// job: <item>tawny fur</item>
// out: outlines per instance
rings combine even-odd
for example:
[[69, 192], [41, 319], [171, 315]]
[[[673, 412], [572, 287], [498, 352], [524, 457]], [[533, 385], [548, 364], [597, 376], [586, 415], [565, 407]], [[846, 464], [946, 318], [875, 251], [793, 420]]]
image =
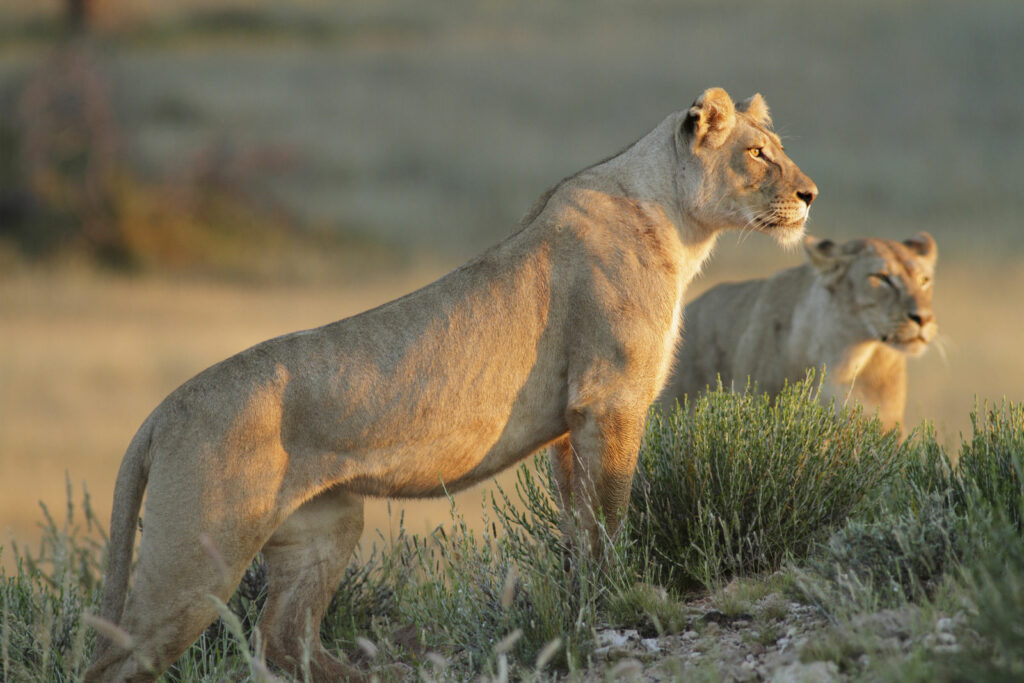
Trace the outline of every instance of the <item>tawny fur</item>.
[[821, 397], [841, 404], [860, 402], [870, 414], [876, 411], [885, 429], [901, 427], [906, 403], [906, 356], [921, 354], [936, 335], [937, 325], [932, 308], [932, 282], [937, 255], [935, 243], [926, 232], [902, 242], [883, 239], [859, 239], [839, 246], [828, 240], [806, 239], [807, 264], [779, 272], [770, 278], [717, 285], [685, 308], [686, 334], [678, 355], [677, 371], [661, 398], [664, 407], [717, 385], [718, 375], [726, 388], [745, 389], [749, 378], [760, 390], [775, 396], [786, 383], [803, 379], [808, 369], [825, 367], [827, 379]]
[[[673, 114], [625, 151], [561, 182], [539, 200], [514, 234], [468, 263], [418, 291], [349, 319], [266, 341], [202, 372], [167, 397], [146, 421], [125, 456], [116, 486], [102, 617], [121, 626], [135, 641], [131, 653], [101, 641], [86, 680], [148, 680], [172, 663], [216, 616], [207, 594], [227, 600], [252, 558], [262, 550], [269, 567], [269, 595], [260, 626], [270, 661], [294, 671], [302, 657], [304, 633], [315, 633], [361, 531], [363, 496], [432, 496], [476, 484], [552, 442], [560, 499], [578, 504], [583, 533], [595, 537], [595, 508], [614, 531], [626, 504], [646, 411], [666, 379], [676, 343], [684, 290], [707, 257], [720, 230], [754, 228], [789, 243], [799, 238], [816, 186], [784, 155], [759, 95], [737, 107], [722, 89], [708, 89], [690, 109]], [[312, 653], [312, 675], [318, 680], [360, 679], [359, 672], [329, 655], [316, 638]], [[144, 525], [132, 592], [125, 603], [135, 524], [144, 487], [146, 494]]]

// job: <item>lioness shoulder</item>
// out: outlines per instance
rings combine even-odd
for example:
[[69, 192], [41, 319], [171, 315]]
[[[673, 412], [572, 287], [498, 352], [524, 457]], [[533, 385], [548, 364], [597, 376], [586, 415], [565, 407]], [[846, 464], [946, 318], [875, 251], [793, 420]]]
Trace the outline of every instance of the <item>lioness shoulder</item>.
[[801, 380], [809, 368], [826, 368], [825, 396], [843, 403], [854, 399], [879, 416], [886, 429], [902, 424], [906, 399], [906, 358], [923, 352], [936, 335], [937, 325], [932, 307], [932, 285], [937, 255], [935, 241], [925, 232], [901, 242], [885, 239], [857, 239], [840, 245], [829, 240], [805, 239], [807, 263], [763, 279], [717, 285], [685, 308], [686, 329], [673, 377], [662, 396], [662, 405], [671, 406], [675, 401], [716, 386], [719, 376], [726, 388], [745, 389], [749, 378], [761, 390], [776, 395], [786, 383]]

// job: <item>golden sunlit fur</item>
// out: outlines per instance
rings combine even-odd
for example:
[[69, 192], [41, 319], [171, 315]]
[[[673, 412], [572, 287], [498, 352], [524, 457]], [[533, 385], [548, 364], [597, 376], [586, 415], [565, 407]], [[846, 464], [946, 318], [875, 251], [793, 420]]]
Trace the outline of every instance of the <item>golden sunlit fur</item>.
[[932, 309], [932, 280], [938, 252], [933, 239], [925, 232], [903, 242], [881, 239], [858, 239], [839, 246], [828, 240], [806, 239], [807, 264], [783, 271], [765, 280], [754, 280], [716, 286], [685, 308], [686, 334], [679, 354], [676, 374], [663, 394], [662, 402], [669, 407], [674, 401], [716, 385], [719, 374], [725, 387], [745, 388], [748, 377], [763, 391], [776, 395], [786, 383], [801, 380], [809, 368], [827, 368], [823, 398], [834, 398], [840, 405], [851, 399], [864, 405], [868, 412], [877, 411], [886, 429], [901, 425], [906, 401], [906, 355], [920, 355], [938, 331]]
[[[302, 657], [304, 633], [315, 633], [361, 532], [363, 496], [434, 496], [478, 483], [551, 443], [562, 501], [575, 500], [584, 533], [596, 538], [595, 508], [614, 531], [627, 500], [646, 411], [665, 381], [676, 342], [685, 286], [699, 270], [721, 229], [758, 229], [789, 243], [798, 238], [817, 188], [783, 153], [759, 95], [737, 107], [722, 89], [709, 89], [689, 109], [673, 114], [625, 151], [561, 182], [539, 200], [513, 235], [437, 281], [396, 301], [339, 322], [266, 341], [202, 372], [168, 396], [145, 421], [126, 452], [116, 486], [102, 615], [133, 638], [131, 652], [102, 640], [87, 680], [145, 680], [170, 665], [216, 616], [207, 594], [227, 600], [254, 556], [262, 550], [268, 566], [269, 592], [260, 626], [269, 660], [294, 671]], [[329, 655], [315, 636], [310, 651], [312, 676], [319, 680], [359, 679], [358, 672]], [[145, 521], [132, 591], [125, 604], [135, 527], [144, 489]]]

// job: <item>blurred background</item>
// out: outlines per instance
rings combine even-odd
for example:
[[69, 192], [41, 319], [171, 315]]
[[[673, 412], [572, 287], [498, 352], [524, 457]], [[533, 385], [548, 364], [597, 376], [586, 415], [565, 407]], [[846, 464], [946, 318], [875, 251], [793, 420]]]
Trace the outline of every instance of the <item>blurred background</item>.
[[[1024, 3], [1014, 0], [721, 1], [491, 0], [216, 1], [212, 0], [4, 0], [0, 6], [0, 545], [35, 543], [42, 500], [59, 519], [70, 485], [76, 506], [86, 485], [99, 518], [107, 520], [115, 475], [124, 449], [139, 424], [167, 393], [206, 366], [265, 338], [349, 316], [429, 282], [508, 233], [540, 193], [560, 179], [624, 147], [711, 86], [723, 86], [737, 99], [762, 92], [790, 155], [821, 188], [808, 231], [838, 240], [867, 235], [901, 239], [927, 229], [940, 244], [935, 299], [941, 346], [910, 362], [909, 425], [932, 419], [945, 440], [955, 444], [977, 399], [1023, 399], [1024, 275]], [[803, 260], [763, 237], [726, 235], [689, 298], [724, 280], [762, 277]], [[408, 505], [407, 526], [419, 533], [448, 518], [446, 501]], [[375, 500], [368, 509], [367, 542], [394, 529], [400, 509]], [[458, 496], [468, 522], [480, 524], [481, 488]]]

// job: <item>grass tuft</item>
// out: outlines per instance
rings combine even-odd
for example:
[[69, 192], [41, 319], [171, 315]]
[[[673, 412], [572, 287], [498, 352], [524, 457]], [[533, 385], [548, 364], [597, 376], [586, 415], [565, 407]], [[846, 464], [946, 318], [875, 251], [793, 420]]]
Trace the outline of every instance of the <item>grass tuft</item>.
[[82, 620], [83, 612], [95, 611], [99, 598], [100, 559], [104, 543], [96, 539], [98, 534], [105, 542], [91, 509], [87, 491], [83, 491], [82, 513], [77, 513], [72, 500], [72, 488], [67, 481], [68, 501], [65, 519], [59, 524], [43, 505], [43, 534], [37, 553], [13, 548], [17, 570], [9, 577], [0, 569], [0, 667], [4, 680], [39, 680], [52, 681], [75, 680], [83, 674], [94, 637]]

